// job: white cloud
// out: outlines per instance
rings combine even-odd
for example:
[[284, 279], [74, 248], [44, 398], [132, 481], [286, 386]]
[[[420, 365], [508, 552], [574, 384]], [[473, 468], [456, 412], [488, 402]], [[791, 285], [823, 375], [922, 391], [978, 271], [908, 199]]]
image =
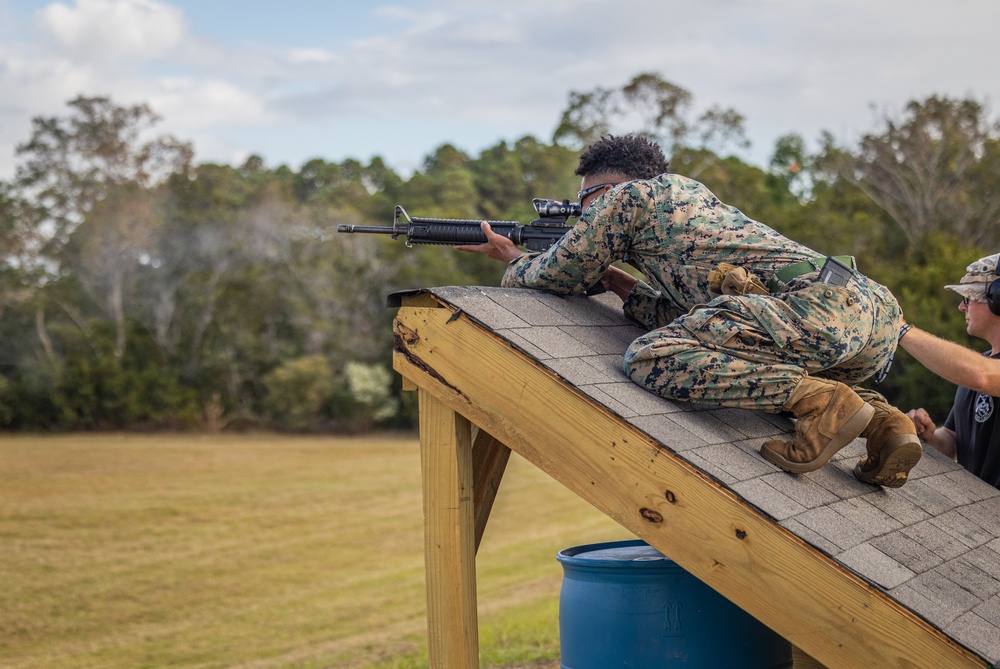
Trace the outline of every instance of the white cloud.
[[149, 103], [162, 117], [171, 119], [171, 126], [179, 126], [189, 131], [225, 125], [267, 125], [278, 121], [277, 116], [269, 111], [261, 98], [229, 82], [217, 80], [203, 80], [195, 78], [166, 78], [159, 81], [155, 89], [148, 92]]
[[49, 5], [39, 12], [38, 19], [43, 29], [61, 50], [89, 60], [113, 61], [120, 59], [154, 59], [167, 53], [181, 42], [187, 30], [182, 12], [175, 7], [153, 0], [77, 0], [73, 6], [57, 3]]
[[328, 51], [321, 49], [294, 49], [289, 52], [289, 61], [294, 65], [313, 63], [325, 64], [332, 62], [335, 58], [333, 54]]

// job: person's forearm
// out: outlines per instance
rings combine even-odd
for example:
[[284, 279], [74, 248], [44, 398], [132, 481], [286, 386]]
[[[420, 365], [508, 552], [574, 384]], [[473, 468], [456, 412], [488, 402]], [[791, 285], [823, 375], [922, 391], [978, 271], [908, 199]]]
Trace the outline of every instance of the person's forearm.
[[942, 453], [955, 460], [957, 451], [956, 436], [954, 432], [946, 428], [942, 427], [936, 430], [932, 436], [926, 442]]
[[608, 268], [602, 281], [605, 288], [613, 292], [624, 301], [628, 298], [629, 294], [638, 281], [637, 279], [627, 272], [619, 268], [613, 266]]
[[955, 343], [944, 340], [912, 326], [900, 341], [900, 346], [931, 371], [952, 383], [992, 395], [1000, 395], [1000, 360], [989, 359], [974, 351]]

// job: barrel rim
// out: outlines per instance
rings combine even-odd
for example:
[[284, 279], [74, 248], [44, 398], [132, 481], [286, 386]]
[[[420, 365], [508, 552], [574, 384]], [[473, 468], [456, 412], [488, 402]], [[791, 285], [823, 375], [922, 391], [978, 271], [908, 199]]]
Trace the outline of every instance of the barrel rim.
[[644, 560], [613, 560], [584, 557], [588, 553], [593, 553], [597, 551], [638, 546], [651, 546], [646, 542], [640, 539], [633, 539], [580, 545], [562, 549], [557, 553], [556, 558], [561, 564], [582, 567], [609, 569], [681, 569], [678, 565], [668, 557], [664, 555], [662, 559]]

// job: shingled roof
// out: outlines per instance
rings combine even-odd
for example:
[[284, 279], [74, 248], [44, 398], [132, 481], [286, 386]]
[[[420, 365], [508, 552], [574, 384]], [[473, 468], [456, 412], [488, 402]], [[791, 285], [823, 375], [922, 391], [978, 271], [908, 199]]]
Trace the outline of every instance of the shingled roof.
[[[699, 471], [725, 495], [733, 496], [760, 518], [795, 535], [815, 554], [825, 556], [847, 572], [862, 578], [869, 588], [939, 631], [980, 660], [964, 666], [1000, 665], [1000, 492], [929, 447], [903, 488], [885, 489], [857, 482], [850, 471], [865, 449], [861, 439], [841, 451], [829, 465], [813, 473], [792, 476], [760, 458], [758, 450], [764, 440], [791, 433], [790, 419], [760, 412], [672, 402], [654, 395], [629, 382], [622, 370], [622, 355], [631, 341], [644, 332], [622, 316], [620, 299], [612, 295], [566, 298], [535, 291], [481, 287], [440, 287], [390, 296], [390, 307], [403, 305], [416, 294], [429, 296], [456, 319], [465, 317], [483, 332], [492, 334], [604, 409], [621, 423], [642, 432], [661, 449]], [[837, 661], [814, 653], [820, 661]]]

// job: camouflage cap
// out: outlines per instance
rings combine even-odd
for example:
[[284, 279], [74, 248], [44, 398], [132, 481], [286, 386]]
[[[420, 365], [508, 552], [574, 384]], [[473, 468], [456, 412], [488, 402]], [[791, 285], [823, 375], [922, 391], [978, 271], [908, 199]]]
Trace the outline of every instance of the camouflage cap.
[[963, 276], [959, 284], [947, 285], [943, 288], [954, 291], [963, 297], [978, 301], [985, 301], [987, 285], [1000, 278], [998, 271], [998, 262], [1000, 262], [1000, 252], [980, 259], [968, 265], [965, 276]]

